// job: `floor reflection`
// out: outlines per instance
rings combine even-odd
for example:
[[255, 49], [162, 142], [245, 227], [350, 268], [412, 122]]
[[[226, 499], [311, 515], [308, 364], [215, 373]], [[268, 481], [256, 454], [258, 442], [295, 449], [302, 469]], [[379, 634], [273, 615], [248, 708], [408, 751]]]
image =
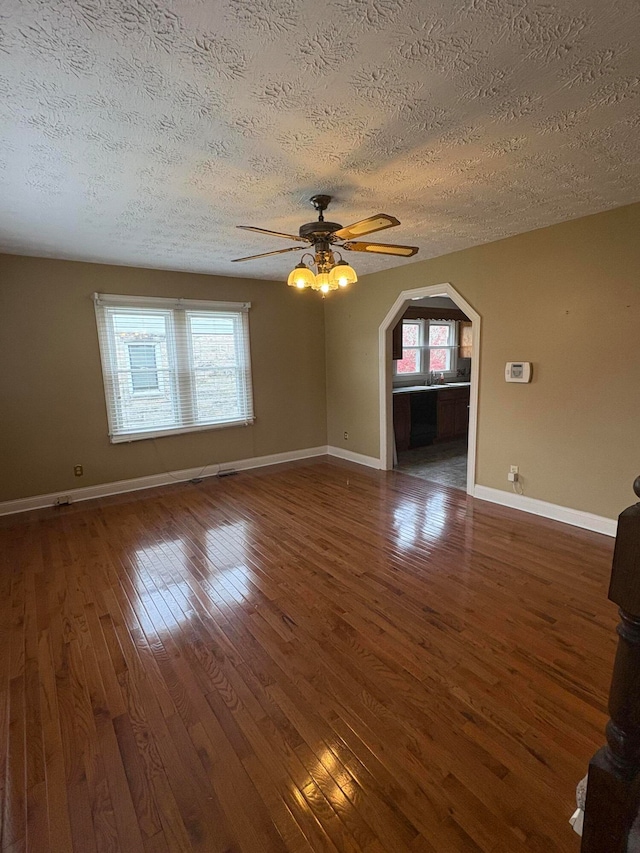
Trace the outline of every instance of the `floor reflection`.
[[220, 585], [237, 603], [251, 603], [253, 592], [251, 582], [255, 574], [247, 564], [247, 546], [251, 532], [250, 526], [244, 519], [217, 525], [206, 531], [203, 543], [208, 569], [207, 578], [215, 585]]
[[426, 494], [419, 497], [403, 498], [399, 507], [394, 510], [394, 528], [396, 532], [396, 544], [403, 549], [411, 547], [424, 538], [432, 540], [440, 538], [443, 534], [449, 519], [450, 510], [445, 495], [441, 492], [436, 492], [432, 494]]
[[184, 545], [180, 538], [172, 538], [160, 542], [148, 543], [135, 550], [133, 580], [141, 607], [134, 607], [136, 614], [143, 623], [143, 628], [147, 620], [150, 627], [159, 633], [160, 623], [154, 617], [156, 612], [169, 630], [182, 624], [190, 619], [192, 614], [192, 606], [190, 602], [192, 591], [183, 574], [187, 561]]
[[252, 605], [255, 597], [255, 573], [246, 562], [248, 525], [245, 520], [221, 523], [206, 530], [184, 532], [184, 537], [174, 537], [147, 543], [134, 551], [132, 577], [141, 607], [135, 608], [137, 618], [149, 626], [159, 627], [154, 617], [157, 613], [169, 630], [188, 622], [207, 600], [215, 602], [218, 606], [227, 607], [237, 604]]
[[334, 804], [344, 801], [345, 805], [348, 804], [344, 793], [351, 791], [354, 782], [353, 778], [331, 749], [323, 745], [317, 751], [312, 761], [307, 760], [306, 767], [308, 774], [307, 780], [301, 786], [301, 793], [294, 784], [292, 792], [301, 805], [307, 806], [307, 801], [317, 808], [326, 807], [324, 801]]

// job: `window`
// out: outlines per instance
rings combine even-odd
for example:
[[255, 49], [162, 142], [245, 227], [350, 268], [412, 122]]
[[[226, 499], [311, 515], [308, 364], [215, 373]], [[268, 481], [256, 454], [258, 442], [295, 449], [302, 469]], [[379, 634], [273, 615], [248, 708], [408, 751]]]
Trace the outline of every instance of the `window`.
[[159, 391], [155, 344], [129, 343], [128, 348], [132, 389], [133, 394]]
[[396, 362], [396, 373], [399, 375], [413, 374], [422, 372], [422, 353], [423, 329], [424, 321], [403, 321], [402, 332], [403, 358]]
[[248, 318], [249, 304], [204, 302], [200, 301], [94, 294], [110, 434], [112, 443], [204, 429], [252, 423], [254, 419], [251, 383]]
[[397, 376], [409, 376], [418, 374], [439, 373], [451, 373], [456, 370], [457, 338], [455, 321], [419, 320], [404, 320], [402, 328], [403, 358], [395, 362], [395, 371]]
[[456, 344], [455, 321], [428, 321], [428, 364], [427, 371], [442, 372], [451, 372], [454, 368], [453, 364]]

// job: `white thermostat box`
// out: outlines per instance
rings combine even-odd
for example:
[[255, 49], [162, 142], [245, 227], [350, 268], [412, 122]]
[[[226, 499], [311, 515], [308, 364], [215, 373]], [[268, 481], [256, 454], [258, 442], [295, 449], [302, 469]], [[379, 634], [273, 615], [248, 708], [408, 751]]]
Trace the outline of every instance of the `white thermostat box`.
[[527, 362], [510, 362], [506, 364], [505, 373], [505, 381], [510, 382], [527, 383], [531, 381], [531, 363]]

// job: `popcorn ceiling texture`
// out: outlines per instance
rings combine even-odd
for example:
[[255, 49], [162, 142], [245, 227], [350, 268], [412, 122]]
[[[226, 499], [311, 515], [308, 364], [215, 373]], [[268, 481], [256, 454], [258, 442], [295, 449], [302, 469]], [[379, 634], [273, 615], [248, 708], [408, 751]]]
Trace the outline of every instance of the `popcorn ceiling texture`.
[[[384, 241], [419, 245], [417, 260], [640, 200], [640, 4], [635, 0], [560, 0], [555, 4], [527, 0], [157, 0], [5, 0], [0, 9], [0, 251], [260, 278], [283, 277], [296, 254], [231, 265], [231, 258], [287, 247], [286, 241], [235, 230], [238, 223], [297, 233], [299, 225], [316, 217], [307, 199], [316, 191], [335, 195], [328, 218], [345, 224], [380, 211], [397, 216], [403, 225], [378, 236]], [[386, 268], [408, 261], [351, 254], [359, 274]]]

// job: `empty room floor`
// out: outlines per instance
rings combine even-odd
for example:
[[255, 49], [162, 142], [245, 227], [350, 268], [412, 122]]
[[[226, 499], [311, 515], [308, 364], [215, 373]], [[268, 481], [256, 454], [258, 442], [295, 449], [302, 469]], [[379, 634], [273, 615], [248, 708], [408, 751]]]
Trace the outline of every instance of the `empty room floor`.
[[92, 853], [105, 850], [129, 853], [310, 851], [544, 853], [579, 851], [579, 840], [569, 827], [576, 787], [593, 752], [602, 745], [615, 640], [616, 610], [606, 599], [613, 540], [472, 499], [464, 493], [412, 477], [319, 459], [0, 519], [0, 751], [3, 851]]

